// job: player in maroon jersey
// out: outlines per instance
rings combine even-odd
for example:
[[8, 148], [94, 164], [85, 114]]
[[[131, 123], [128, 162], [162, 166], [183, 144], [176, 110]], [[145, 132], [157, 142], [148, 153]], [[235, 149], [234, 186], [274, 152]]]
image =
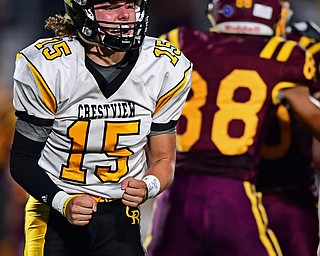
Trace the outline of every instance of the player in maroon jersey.
[[[314, 178], [315, 174], [312, 161], [312, 136], [297, 120], [293, 112], [283, 107], [278, 110], [278, 119], [274, 121], [268, 134], [266, 144], [263, 148], [263, 156], [260, 168], [261, 170], [258, 181], [258, 187], [264, 194], [263, 201], [269, 217], [270, 226], [276, 234], [285, 255], [304, 256], [315, 255], [318, 242], [318, 221], [316, 204], [317, 202], [315, 182]], [[317, 63], [319, 63], [320, 55], [320, 47], [318, 29], [312, 22], [297, 22], [289, 25], [289, 32], [287, 38], [297, 41], [312, 53]], [[320, 90], [319, 83], [315, 83], [312, 89], [314, 91]]]
[[[269, 226], [275, 233], [281, 246], [284, 255], [289, 256], [311, 256], [316, 255], [318, 243], [318, 233], [317, 196], [315, 179], [316, 171], [314, 168], [312, 151], [313, 139], [311, 134], [297, 119], [293, 111], [282, 106], [278, 110], [277, 115], [269, 129], [265, 144], [262, 148], [262, 160], [260, 164], [257, 187], [263, 194], [263, 201], [269, 220]], [[287, 39], [293, 40], [299, 42], [303, 47], [307, 48], [319, 65], [320, 59], [320, 30], [318, 26], [312, 22], [307, 21], [289, 22], [286, 35]], [[320, 91], [319, 70], [318, 73], [318, 79], [311, 88], [312, 93]]]
[[[178, 137], [178, 147], [175, 179], [167, 191], [156, 200], [151, 233], [146, 242], [148, 256], [192, 256], [213, 255], [217, 256], [252, 255], [256, 256], [283, 255], [274, 232], [268, 226], [268, 219], [261, 201], [261, 193], [256, 192], [255, 185], [260, 155], [260, 148], [272, 119], [280, 103], [279, 98], [285, 97], [303, 120], [308, 123], [314, 132], [319, 121], [319, 109], [309, 100], [309, 88], [315, 73], [314, 59], [306, 51], [294, 42], [288, 42], [280, 37], [273, 37], [276, 25], [281, 15], [281, 6], [278, 0], [264, 0], [242, 1], [223, 0], [209, 2], [209, 14], [216, 23], [212, 32], [205, 32], [184, 28], [180, 28], [167, 33], [166, 38], [181, 49], [194, 64], [193, 84], [177, 127]], [[304, 115], [307, 109], [311, 120]]]

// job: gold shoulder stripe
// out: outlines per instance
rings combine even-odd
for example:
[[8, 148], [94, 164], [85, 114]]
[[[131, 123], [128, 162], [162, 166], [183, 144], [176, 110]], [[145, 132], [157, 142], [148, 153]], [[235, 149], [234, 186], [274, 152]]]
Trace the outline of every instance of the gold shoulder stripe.
[[57, 103], [55, 98], [53, 94], [49, 88], [45, 81], [41, 75], [33, 65], [29, 62], [29, 66], [31, 70], [35, 80], [40, 90], [42, 97], [44, 103], [49, 110], [54, 114], [56, 113], [57, 107]]
[[276, 37], [272, 37], [268, 42], [260, 54], [260, 58], [269, 59], [271, 59], [280, 43], [284, 42], [276, 58], [278, 62], [286, 62], [289, 58], [294, 48], [298, 43], [294, 41], [289, 40], [285, 41], [285, 39], [281, 37], [277, 36]]
[[187, 83], [187, 77], [188, 75], [191, 71], [191, 66], [185, 71], [183, 79], [172, 89], [167, 93], [160, 98], [157, 103], [156, 106], [155, 110], [152, 116], [153, 116], [158, 112], [159, 112], [162, 107], [166, 105], [166, 103], [181, 91], [184, 89]]
[[260, 58], [267, 59], [271, 59], [275, 51], [280, 43], [284, 41], [284, 39], [280, 37], [272, 37], [268, 42], [264, 48], [261, 52], [260, 54]]
[[310, 38], [305, 36], [302, 36], [299, 41], [299, 44], [305, 48], [309, 47], [307, 46], [310, 45], [312, 43], [313, 39]]
[[180, 49], [179, 39], [178, 34], [179, 36], [179, 29], [177, 28], [175, 29], [170, 31], [168, 35], [168, 38], [171, 43], [177, 48]]
[[309, 53], [310, 53], [314, 56], [316, 53], [320, 52], [320, 42], [318, 43], [317, 43], [313, 45], [307, 49]]
[[280, 62], [286, 62], [290, 56], [294, 47], [297, 46], [297, 42], [293, 41], [286, 41], [282, 48], [281, 49], [277, 57], [277, 60]]

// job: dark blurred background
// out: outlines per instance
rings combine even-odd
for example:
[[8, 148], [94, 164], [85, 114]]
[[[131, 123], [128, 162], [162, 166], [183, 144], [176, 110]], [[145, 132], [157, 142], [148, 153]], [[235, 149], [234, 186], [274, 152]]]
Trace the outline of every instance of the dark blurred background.
[[[49, 32], [44, 29], [44, 20], [49, 16], [59, 12], [64, 9], [63, 0], [0, 0], [0, 67], [0, 76], [7, 83], [11, 85], [11, 77], [12, 77], [15, 55], [19, 50], [39, 38], [42, 37], [50, 36]], [[200, 29], [209, 29], [209, 23], [206, 17], [206, 12], [207, 0], [151, 0], [149, 5], [150, 23], [148, 34], [153, 36], [157, 36], [177, 26], [183, 25], [193, 27]], [[288, 0], [295, 11], [295, 19], [306, 19], [313, 20], [317, 23], [320, 23], [320, 0]]]
[[[0, 0], [0, 256], [22, 256], [23, 222], [23, 209], [26, 198], [26, 194], [11, 180], [8, 169], [9, 150], [11, 145], [10, 140], [12, 135], [14, 122], [14, 116], [12, 106], [11, 91], [15, 57], [16, 53], [39, 38], [51, 36], [50, 32], [44, 29], [44, 21], [47, 17], [58, 13], [64, 9], [63, 0]], [[207, 0], [150, 0], [149, 10], [150, 20], [148, 35], [154, 36], [158, 36], [178, 26], [186, 26], [196, 28], [202, 30], [207, 30], [210, 26], [206, 16], [206, 12]], [[294, 11], [294, 20], [312, 20], [319, 25], [320, 23], [320, 0], [289, 0]], [[150, 218], [150, 213], [152, 200], [143, 207], [142, 224], [142, 231], [144, 237]]]

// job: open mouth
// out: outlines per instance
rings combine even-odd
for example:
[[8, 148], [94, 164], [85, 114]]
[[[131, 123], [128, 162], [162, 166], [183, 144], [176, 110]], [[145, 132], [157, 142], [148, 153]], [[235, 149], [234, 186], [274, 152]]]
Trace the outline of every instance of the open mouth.
[[107, 33], [114, 36], [125, 37], [132, 37], [134, 32], [134, 31], [133, 27], [128, 24], [118, 24], [117, 27], [113, 27], [107, 26], [109, 27], [103, 27], [104, 34], [105, 33]]

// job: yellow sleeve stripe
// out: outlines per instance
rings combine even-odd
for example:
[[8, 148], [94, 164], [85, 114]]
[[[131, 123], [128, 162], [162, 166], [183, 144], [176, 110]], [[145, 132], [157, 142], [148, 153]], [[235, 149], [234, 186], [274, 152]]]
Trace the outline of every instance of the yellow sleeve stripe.
[[280, 101], [278, 97], [279, 91], [282, 89], [286, 89], [296, 87], [298, 86], [298, 84], [290, 82], [282, 82], [278, 83], [273, 89], [272, 92], [272, 98], [273, 104], [277, 105], [278, 103], [279, 105]]
[[277, 60], [281, 62], [286, 62], [290, 56], [292, 52], [293, 48], [298, 44], [294, 41], [287, 41], [283, 46], [280, 51], [277, 57]]
[[56, 113], [57, 109], [57, 103], [55, 98], [53, 94], [50, 89], [41, 75], [33, 65], [29, 62], [29, 66], [31, 70], [35, 80], [40, 90], [42, 97], [44, 103], [47, 108], [54, 114]]
[[158, 101], [156, 105], [155, 112], [154, 110], [153, 116], [161, 110], [166, 104], [169, 101], [174, 97], [180, 92], [184, 89], [187, 84], [187, 79], [188, 75], [191, 71], [191, 66], [185, 71], [183, 79], [172, 89], [167, 93], [161, 97]]
[[179, 39], [178, 34], [179, 36], [179, 29], [177, 28], [175, 29], [170, 31], [168, 35], [168, 38], [171, 43], [177, 48], [180, 49]]
[[299, 44], [305, 48], [309, 47], [307, 46], [311, 44], [312, 44], [312, 39], [304, 36], [302, 36], [299, 41]]
[[320, 42], [316, 43], [315, 39], [310, 38], [305, 36], [302, 36], [299, 41], [299, 44], [303, 46], [305, 48], [313, 55], [314, 55], [319, 52], [320, 52]]
[[264, 48], [260, 54], [260, 58], [269, 59], [271, 59], [276, 49], [281, 42], [285, 40], [280, 37], [272, 37]]
[[313, 55], [317, 54], [316, 53], [320, 52], [320, 43], [317, 43], [313, 45], [307, 49], [309, 53], [311, 53]]
[[294, 48], [298, 43], [294, 41], [289, 40], [287, 41], [284, 39], [280, 37], [272, 37], [261, 52], [260, 54], [260, 58], [269, 59], [271, 59], [280, 43], [284, 41], [285, 41], [278, 54], [276, 59], [280, 62], [286, 62], [289, 58]]

